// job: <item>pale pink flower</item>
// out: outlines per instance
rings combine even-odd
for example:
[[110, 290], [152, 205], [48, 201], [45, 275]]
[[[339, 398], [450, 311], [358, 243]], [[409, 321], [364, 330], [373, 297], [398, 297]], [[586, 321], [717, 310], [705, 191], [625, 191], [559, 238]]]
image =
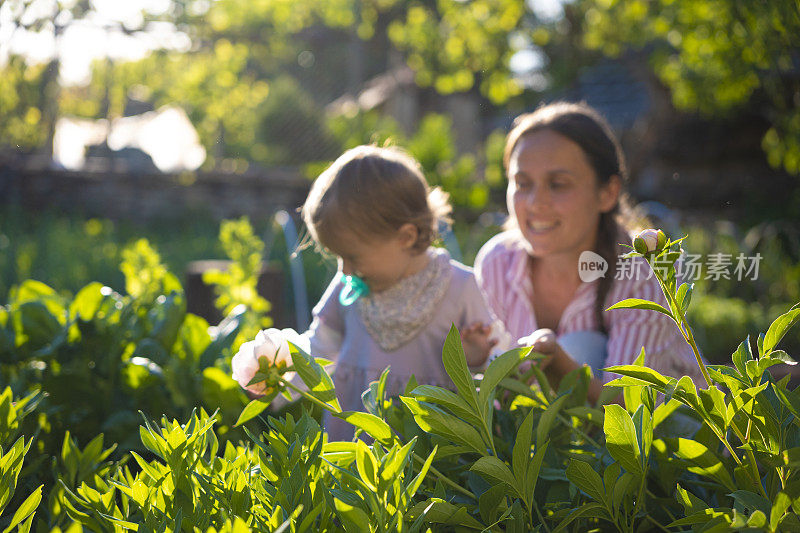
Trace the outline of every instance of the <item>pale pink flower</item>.
[[248, 386], [259, 369], [259, 358], [266, 358], [270, 366], [274, 361], [279, 367], [292, 364], [290, 352], [286, 337], [281, 330], [271, 328], [259, 332], [254, 340], [243, 343], [232, 359], [232, 377], [245, 389], [255, 394], [262, 395], [267, 392], [267, 384], [263, 381]]

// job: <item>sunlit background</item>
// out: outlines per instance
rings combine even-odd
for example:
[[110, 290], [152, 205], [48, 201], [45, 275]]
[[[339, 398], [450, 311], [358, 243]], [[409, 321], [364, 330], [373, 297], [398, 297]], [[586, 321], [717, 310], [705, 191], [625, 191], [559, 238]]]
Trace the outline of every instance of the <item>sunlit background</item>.
[[[584, 100], [604, 114], [623, 143], [630, 169], [629, 191], [643, 212], [673, 233], [689, 233], [700, 251], [763, 252], [769, 258], [757, 283], [700, 282], [705, 336], [714, 341], [729, 324], [735, 338], [764, 324], [769, 309], [800, 300], [800, 180], [800, 8], [795, 0], [743, 3], [736, 0], [195, 0], [3, 0], [0, 9], [0, 297], [21, 280], [32, 276], [71, 292], [93, 278], [119, 286], [118, 260], [125, 245], [142, 234], [158, 245], [172, 271], [183, 272], [188, 261], [224, 256], [216, 240], [219, 220], [247, 215], [267, 244], [266, 259], [287, 263], [291, 247], [273, 221], [280, 210], [294, 214], [312, 178], [343, 150], [365, 142], [389, 142], [405, 147], [420, 161], [430, 182], [450, 192], [456, 221], [446, 243], [467, 263], [503, 220], [504, 180], [501, 162], [503, 138], [515, 116], [551, 100]], [[308, 302], [312, 305], [330, 273], [321, 258], [308, 259]], [[287, 288], [287, 313], [296, 306]]]

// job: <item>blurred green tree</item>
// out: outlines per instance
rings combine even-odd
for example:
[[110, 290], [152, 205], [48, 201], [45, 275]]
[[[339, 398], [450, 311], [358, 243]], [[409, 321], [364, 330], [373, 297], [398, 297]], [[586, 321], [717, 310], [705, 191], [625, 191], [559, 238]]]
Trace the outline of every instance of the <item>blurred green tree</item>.
[[[415, 70], [417, 83], [446, 94], [474, 90], [494, 104], [502, 104], [523, 90], [510, 71], [509, 59], [520, 46], [533, 41], [532, 37], [519, 39], [522, 31], [530, 25], [530, 12], [525, 20], [526, 6], [514, 0], [476, 0], [467, 4], [455, 1], [347, 0], [314, 0], [241, 2], [233, 0], [173, 0], [171, 9], [160, 16], [190, 37], [192, 44], [190, 51], [159, 51], [140, 61], [123, 64], [97, 63], [90, 89], [72, 88], [64, 98], [63, 111], [82, 116], [97, 116], [105, 107], [111, 116], [121, 115], [128, 92], [139, 84], [155, 105], [181, 104], [195, 125], [209, 156], [206, 167], [215, 166], [226, 159], [274, 164], [295, 164], [300, 156], [313, 161], [313, 154], [292, 154], [292, 146], [318, 145], [322, 148], [316, 159], [330, 158], [340, 147], [330, 140], [334, 133], [325, 129], [324, 105], [345, 93], [359, 91], [367, 78], [388, 69], [401, 57]], [[273, 132], [272, 125], [291, 124], [291, 129], [306, 132], [298, 135]], [[106, 97], [107, 106], [89, 102], [99, 102]]]
[[45, 69], [43, 65], [30, 67], [26, 65], [23, 57], [14, 55], [10, 57], [6, 65], [0, 68], [0, 147], [8, 147], [12, 149], [27, 151], [42, 145], [47, 135], [46, 129], [42, 127], [42, 103], [40, 95], [40, 90]]
[[795, 0], [777, 0], [750, 2], [734, 0], [586, 0], [574, 6], [583, 13], [585, 46], [615, 57], [629, 47], [645, 49], [655, 73], [671, 91], [672, 101], [677, 108], [717, 116], [733, 113], [745, 106], [754, 106], [772, 125], [765, 135], [762, 144], [770, 163], [776, 167], [783, 166], [789, 173], [800, 174], [800, 4]]
[[206, 167], [216, 166], [226, 159], [252, 159], [252, 150], [256, 143], [257, 109], [270, 92], [267, 81], [257, 79], [247, 68], [248, 56], [247, 45], [240, 43], [233, 43], [225, 39], [216, 39], [210, 47], [187, 52], [157, 51], [138, 61], [117, 63], [95, 62], [90, 87], [67, 90], [62, 108], [65, 113], [90, 118], [101, 118], [96, 115], [99, 106], [92, 104], [108, 92], [109, 115], [113, 117], [123, 114], [128, 95], [134, 92], [144, 95], [158, 106], [170, 104], [179, 106], [185, 110], [200, 137], [201, 142], [208, 152]]
[[[0, 100], [0, 121], [8, 124], [8, 137], [4, 137], [3, 143], [41, 149], [48, 156], [52, 155], [56, 121], [62, 114], [60, 107], [61, 96], [60, 61], [62, 38], [69, 27], [84, 23], [95, 24], [96, 10], [92, 0], [55, 0], [51, 2], [39, 2], [31, 0], [6, 0], [0, 3], [3, 21], [6, 26], [3, 37], [10, 43], [18, 32], [27, 32], [31, 38], [46, 42], [50, 37], [54, 44], [54, 53], [45, 65], [27, 66], [20, 59], [0, 57], [0, 63], [6, 63], [0, 70], [2, 94]], [[130, 35], [145, 31], [151, 19], [150, 14], [143, 10], [138, 22], [104, 21], [104, 29]], [[28, 87], [23, 89], [17, 81], [17, 87], [24, 93], [34, 92], [38, 101], [35, 105], [26, 103], [33, 99], [26, 94], [27, 102], [16, 106], [17, 99], [6, 89], [20, 77], [14, 71], [20, 72]], [[95, 105], [98, 114], [104, 116], [106, 98], [102, 98]]]

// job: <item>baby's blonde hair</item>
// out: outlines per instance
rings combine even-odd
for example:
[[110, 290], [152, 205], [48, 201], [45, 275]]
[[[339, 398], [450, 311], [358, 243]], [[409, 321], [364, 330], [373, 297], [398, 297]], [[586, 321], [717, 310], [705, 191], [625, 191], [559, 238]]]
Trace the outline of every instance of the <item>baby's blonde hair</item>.
[[437, 187], [432, 189], [425, 179], [419, 164], [413, 157], [399, 148], [362, 145], [347, 151], [316, 179], [301, 210], [302, 216], [312, 239], [326, 250], [336, 250], [341, 232], [348, 232], [367, 241], [393, 236], [404, 224], [411, 223], [418, 229], [418, 235], [412, 249], [418, 253], [427, 249], [436, 238], [439, 221], [447, 221], [451, 210], [447, 194]]

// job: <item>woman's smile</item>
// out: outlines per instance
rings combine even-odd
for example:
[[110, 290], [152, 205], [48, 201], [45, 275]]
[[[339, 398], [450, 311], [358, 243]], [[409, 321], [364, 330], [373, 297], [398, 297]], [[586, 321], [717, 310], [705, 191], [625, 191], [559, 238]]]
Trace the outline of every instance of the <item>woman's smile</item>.
[[544, 222], [542, 221], [529, 221], [527, 225], [528, 230], [532, 233], [537, 234], [545, 234], [555, 229], [559, 226], [559, 222], [555, 221]]

